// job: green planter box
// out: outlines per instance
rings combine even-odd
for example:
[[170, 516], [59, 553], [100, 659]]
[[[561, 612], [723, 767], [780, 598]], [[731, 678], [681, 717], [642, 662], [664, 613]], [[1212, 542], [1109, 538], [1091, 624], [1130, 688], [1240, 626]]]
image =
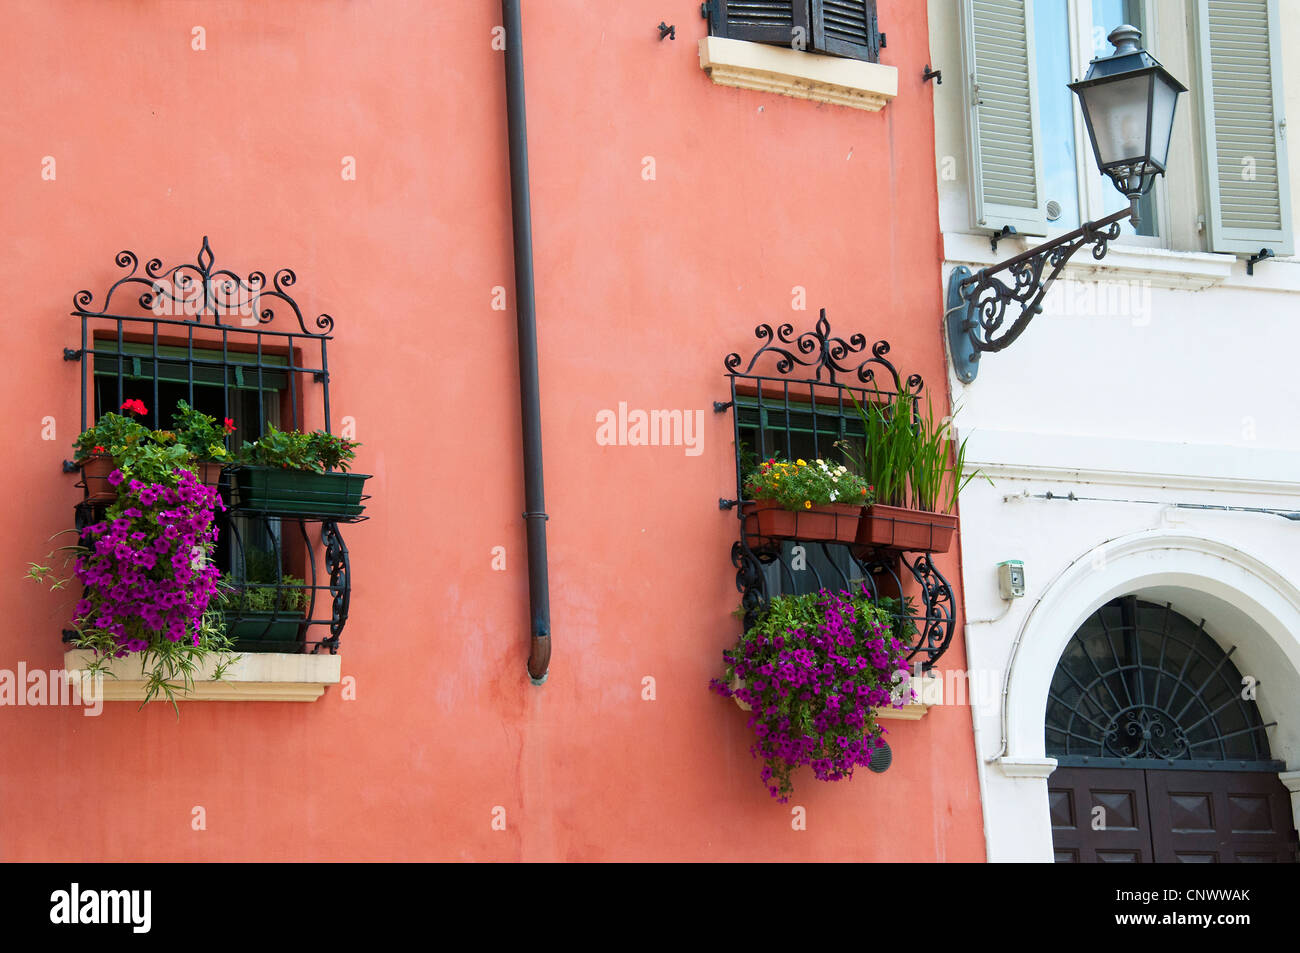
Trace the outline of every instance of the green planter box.
[[365, 482], [371, 475], [341, 472], [319, 473], [309, 471], [260, 467], [241, 467], [234, 471], [238, 506], [249, 509], [296, 514], [352, 516], [360, 515], [365, 508], [361, 501]]
[[282, 612], [277, 615], [268, 613], [241, 613], [236, 621], [227, 624], [227, 635], [233, 642], [251, 645], [262, 643], [301, 643], [303, 619], [301, 615], [293, 615]]

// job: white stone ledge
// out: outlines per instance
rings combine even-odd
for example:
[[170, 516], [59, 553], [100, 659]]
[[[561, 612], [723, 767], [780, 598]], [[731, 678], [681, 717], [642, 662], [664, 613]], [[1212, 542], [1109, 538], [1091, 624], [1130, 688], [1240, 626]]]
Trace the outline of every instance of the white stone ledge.
[[[191, 693], [176, 692], [177, 701], [261, 701], [308, 702], [318, 699], [328, 685], [339, 684], [341, 676], [341, 656], [325, 654], [244, 653], [226, 669], [222, 680], [211, 680], [217, 659], [208, 659], [195, 674]], [[142, 666], [137, 657], [112, 660], [105, 670], [117, 677], [104, 676], [102, 689], [104, 701], [143, 701], [145, 694]], [[83, 672], [95, 657], [89, 650], [72, 650], [65, 653], [64, 666], [68, 672]]]
[[871, 111], [879, 111], [898, 94], [897, 68], [863, 61], [820, 55], [767, 44], [710, 36], [700, 39], [700, 64], [716, 84], [773, 93]]
[[1028, 779], [1045, 779], [1056, 770], [1058, 763], [1055, 758], [1021, 758], [1005, 756], [996, 759], [991, 763], [996, 765], [1004, 775], [1011, 778]]
[[[1139, 281], [1157, 288], [1200, 291], [1228, 282], [1239, 267], [1238, 259], [1233, 255], [1178, 251], [1117, 242], [1109, 243], [1107, 256], [1099, 261], [1093, 258], [1090, 249], [1085, 248], [1076, 253], [1062, 273], [1063, 277], [1075, 280]], [[1051, 239], [1035, 236], [1001, 239], [996, 255], [992, 251], [988, 234], [944, 232], [945, 257], [949, 264], [963, 264], [978, 270], [1023, 253]]]

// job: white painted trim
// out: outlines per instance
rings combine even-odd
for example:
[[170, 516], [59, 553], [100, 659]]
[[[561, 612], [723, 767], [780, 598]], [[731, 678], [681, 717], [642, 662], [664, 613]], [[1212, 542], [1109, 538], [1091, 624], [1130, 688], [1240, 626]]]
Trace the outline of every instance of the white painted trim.
[[897, 68], [858, 60], [823, 55], [748, 41], [710, 36], [701, 39], [699, 45], [700, 65], [716, 84], [773, 93], [871, 111], [880, 110], [898, 95]]
[[[1177, 251], [1116, 241], [1110, 244], [1106, 257], [1098, 262], [1087, 249], [1078, 252], [1062, 272], [1062, 277], [1075, 280], [1141, 281], [1152, 287], [1199, 291], [1224, 283], [1232, 276], [1237, 260], [1234, 255]], [[1029, 250], [1049, 239], [1028, 237], [1007, 238], [999, 242], [997, 252], [993, 252], [987, 235], [948, 231], [943, 233], [945, 259], [948, 265], [964, 264], [976, 270], [1001, 262]]]
[[1052, 479], [1077, 482], [1177, 489], [1269, 494], [1276, 496], [1300, 496], [1300, 452], [1259, 447], [1183, 443], [1023, 431], [988, 430], [980, 428], [961, 435], [969, 438], [966, 454], [967, 472], [978, 468], [993, 478]]
[[990, 762], [995, 765], [1008, 777], [1044, 780], [1056, 770], [1058, 763], [1055, 758], [1016, 758], [1003, 756]]
[[[210, 658], [201, 665], [193, 681], [193, 691], [189, 693], [177, 692], [177, 701], [314, 701], [320, 697], [328, 685], [339, 683], [341, 678], [341, 656], [320, 654], [246, 653], [230, 664], [222, 680], [211, 680], [218, 659]], [[106, 669], [118, 676], [103, 678], [103, 701], [144, 701], [143, 669], [137, 658], [111, 660]], [[84, 672], [95, 656], [88, 650], [72, 650], [65, 653], [64, 666], [69, 673]]]

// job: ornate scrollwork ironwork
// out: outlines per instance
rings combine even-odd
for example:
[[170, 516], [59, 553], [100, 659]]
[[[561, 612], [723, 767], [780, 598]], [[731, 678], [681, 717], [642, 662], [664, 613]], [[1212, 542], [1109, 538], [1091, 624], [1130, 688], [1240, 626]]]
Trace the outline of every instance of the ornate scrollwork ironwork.
[[1134, 707], [1123, 711], [1106, 726], [1103, 735], [1106, 755], [1114, 757], [1172, 759], [1187, 757], [1190, 746], [1184, 730], [1165, 712], [1152, 707]]
[[139, 258], [130, 250], [122, 250], [115, 258], [116, 265], [128, 272], [110, 287], [99, 310], [93, 308], [94, 295], [87, 289], [74, 294], [74, 314], [83, 317], [110, 317], [115, 294], [124, 287], [129, 295], [137, 285], [141, 290], [134, 302], [141, 310], [160, 318], [175, 317], [197, 325], [210, 318], [214, 326], [243, 327], [269, 324], [275, 320], [276, 301], [288, 306], [296, 319], [301, 333], [314, 337], [326, 337], [333, 331], [334, 320], [329, 314], [318, 314], [311, 329], [300, 308], [288, 291], [296, 282], [296, 275], [289, 267], [278, 270], [269, 281], [262, 271], [253, 271], [245, 278], [227, 269], [213, 269], [215, 257], [205, 235], [195, 262], [165, 267], [159, 257], [146, 261], [141, 275]]
[[[839, 374], [853, 375], [858, 383], [874, 386], [877, 366], [885, 369], [895, 390], [901, 390], [902, 379], [896, 368], [886, 357], [890, 349], [889, 342], [882, 340], [875, 342], [867, 353], [867, 339], [862, 333], [853, 334], [847, 339], [832, 334], [825, 309], [821, 309], [819, 318], [813, 330], [796, 333], [792, 323], [780, 324], [775, 330], [768, 323], [756, 326], [755, 335], [763, 344], [752, 356], [743, 371], [738, 369], [745, 361], [737, 351], [727, 355], [723, 363], [730, 375], [753, 376], [754, 367], [765, 354], [777, 357], [775, 368], [779, 375], [790, 376], [798, 367], [815, 368], [814, 383], [840, 386]], [[924, 386], [920, 375], [912, 375], [906, 381], [914, 394]], [[862, 359], [854, 362], [855, 356], [866, 354]]]
[[[885, 340], [868, 347], [865, 335], [834, 336], [823, 309], [813, 330], [797, 333], [791, 324], [756, 326], [755, 335], [762, 344], [747, 363], [738, 352], [727, 355], [723, 363], [731, 379], [731, 401], [714, 403], [716, 412], [732, 411], [737, 443], [737, 498], [719, 500], [724, 509], [736, 508], [740, 519], [739, 538], [730, 549], [745, 628], [751, 628], [776, 591], [795, 591], [799, 573], [811, 573], [800, 583], [818, 589], [839, 589], [864, 580], [877, 596], [903, 593], [901, 575], [910, 575], [919, 585], [919, 604], [911, 618], [917, 630], [907, 658], [930, 670], [949, 646], [953, 632], [953, 594], [950, 586], [925, 553], [912, 554], [910, 561], [897, 553], [862, 551], [843, 543], [800, 543], [806, 547], [819, 547], [824, 560], [800, 559], [797, 563], [780, 543], [751, 534], [745, 520], [737, 394], [738, 379], [761, 394], [766, 382], [776, 381], [784, 397], [777, 403], [789, 410], [791, 386], [833, 392], [827, 403], [844, 406], [843, 392], [855, 389], [902, 392], [904, 382], [913, 396], [921, 391], [924, 382], [916, 373], [904, 379], [887, 357], [891, 348]], [[774, 356], [776, 373], [789, 381], [766, 376], [757, 367], [764, 355]], [[782, 413], [783, 426], [790, 428], [788, 415]], [[806, 368], [806, 376], [791, 377]]]
[[[949, 280], [946, 325], [949, 351], [958, 379], [969, 384], [977, 375], [980, 356], [984, 353], [1001, 351], [1017, 340], [1035, 316], [1040, 313], [1046, 294], [1076, 252], [1087, 246], [1092, 246], [1092, 256], [1099, 261], [1105, 257], [1110, 242], [1119, 238], [1121, 222], [1132, 217], [1133, 211], [1129, 208], [1094, 222], [1087, 222], [1077, 229], [998, 264], [974, 273], [964, 267], [955, 268]], [[1005, 330], [1009, 309], [1020, 309]]]
[[336, 522], [327, 521], [322, 524], [321, 537], [325, 547], [325, 564], [330, 580], [329, 585], [333, 600], [330, 629], [331, 637], [321, 641], [321, 647], [328, 647], [331, 654], [336, 654], [339, 646], [341, 632], [346, 624], [349, 609], [351, 588], [350, 579], [350, 562], [347, 548]]

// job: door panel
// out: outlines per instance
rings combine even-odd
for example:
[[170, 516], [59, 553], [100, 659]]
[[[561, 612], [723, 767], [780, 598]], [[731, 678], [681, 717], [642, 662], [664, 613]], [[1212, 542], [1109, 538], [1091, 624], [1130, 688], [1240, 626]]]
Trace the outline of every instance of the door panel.
[[1146, 774], [1154, 858], [1158, 862], [1295, 862], [1295, 839], [1289, 795], [1276, 774], [1260, 772], [1208, 772], [1148, 770]]
[[1058, 768], [1048, 780], [1054, 848], [1058, 862], [1146, 863], [1151, 861], [1151, 842], [1147, 806], [1147, 793], [1143, 771], [1125, 769]]

